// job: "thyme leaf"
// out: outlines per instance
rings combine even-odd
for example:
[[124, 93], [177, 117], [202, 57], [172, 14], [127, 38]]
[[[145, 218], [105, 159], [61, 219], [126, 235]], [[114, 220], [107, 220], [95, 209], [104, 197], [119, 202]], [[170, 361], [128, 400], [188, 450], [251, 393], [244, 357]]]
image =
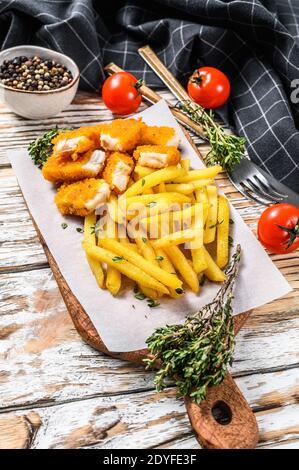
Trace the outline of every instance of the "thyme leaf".
[[202, 126], [203, 133], [209, 141], [211, 148], [210, 152], [206, 155], [205, 159], [208, 166], [218, 164], [228, 171], [232, 171], [242, 158], [245, 151], [246, 138], [230, 134], [229, 134], [215, 121], [213, 112], [206, 110], [199, 105], [191, 101], [186, 100], [177, 103], [176, 107], [182, 111], [192, 120], [196, 123]]
[[144, 294], [141, 292], [137, 291], [134, 296], [136, 299], [140, 300], [144, 300], [146, 298], [145, 294]]
[[226, 272], [227, 278], [213, 300], [194, 315], [187, 318], [183, 324], [171, 325], [156, 329], [152, 335], [146, 340], [151, 356], [144, 360], [148, 369], [158, 363], [162, 368], [156, 373], [155, 382], [157, 390], [161, 390], [166, 386], [165, 381], [167, 377], [175, 379], [178, 393], [183, 396], [189, 395], [198, 405], [205, 397], [208, 388], [221, 383], [225, 376], [228, 366], [231, 362], [233, 355], [235, 341], [233, 327], [232, 293], [238, 270], [241, 249], [239, 244]]
[[160, 305], [160, 303], [153, 299], [148, 298], [147, 303], [150, 308], [154, 308]]
[[119, 262], [124, 260], [124, 257], [120, 256], [115, 256], [112, 258], [113, 262]]
[[222, 219], [221, 221], [217, 221], [216, 223], [209, 226], [209, 228], [213, 228], [217, 227], [217, 226], [222, 224], [224, 220]]
[[28, 151], [31, 157], [35, 164], [41, 169], [48, 158], [52, 153], [53, 148], [52, 139], [62, 132], [66, 131], [68, 129], [60, 129], [56, 128], [46, 132], [45, 134], [39, 137], [31, 142], [28, 147]]

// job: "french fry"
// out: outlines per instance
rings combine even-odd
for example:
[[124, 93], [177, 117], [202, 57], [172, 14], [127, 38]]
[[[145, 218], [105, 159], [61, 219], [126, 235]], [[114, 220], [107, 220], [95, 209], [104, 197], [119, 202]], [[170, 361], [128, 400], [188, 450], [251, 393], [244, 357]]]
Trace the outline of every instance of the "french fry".
[[145, 190], [144, 190], [143, 194], [154, 194], [153, 188], [149, 188]]
[[148, 205], [153, 207], [156, 202], [160, 199], [166, 200], [170, 202], [186, 203], [190, 203], [190, 198], [186, 195], [175, 192], [162, 192], [164, 193], [150, 194], [144, 194], [136, 196], [128, 197], [125, 200], [126, 207], [136, 203], [141, 203], [145, 205], [149, 204]]
[[186, 207], [181, 210], [177, 210], [169, 211], [166, 213], [160, 213], [143, 218], [140, 220], [140, 224], [144, 227], [150, 229], [150, 227], [155, 227], [161, 224], [164, 221], [162, 220], [167, 218], [167, 222], [170, 222], [171, 224], [178, 223], [181, 228], [184, 223], [190, 223], [191, 219], [195, 212], [195, 205], [186, 205]]
[[203, 213], [203, 217], [204, 227], [205, 225], [208, 214], [208, 210], [210, 205], [208, 201], [207, 189], [206, 186], [202, 186], [204, 187], [199, 187], [194, 191], [195, 197], [196, 202], [202, 202], [204, 206], [203, 207], [204, 215]]
[[[138, 181], [141, 178], [150, 174], [155, 170], [153, 169], [136, 165], [133, 175], [134, 181]], [[149, 188], [143, 191], [144, 194], [153, 194], [154, 192], [152, 188]]]
[[214, 241], [216, 235], [217, 215], [218, 206], [217, 199], [217, 186], [208, 185], [207, 188], [207, 192], [209, 203], [210, 204], [207, 218], [206, 222], [206, 226], [204, 234], [204, 243], [206, 244], [210, 243]]
[[[108, 265], [107, 267], [106, 286], [113, 296], [117, 295], [121, 287], [121, 273], [113, 266]], [[117, 227], [115, 223], [111, 218], [109, 222], [113, 225], [111, 228], [113, 231], [116, 238], [117, 232]], [[114, 239], [117, 240], [117, 238]]]
[[[159, 296], [157, 291], [151, 288], [145, 286], [141, 284], [138, 284], [139, 287], [142, 292], [148, 297], [153, 299], [157, 299]], [[119, 239], [119, 241], [120, 243], [132, 249], [138, 253], [139, 253], [138, 246], [135, 244], [130, 242], [128, 238], [127, 237], [123, 237]]]
[[108, 265], [107, 269], [106, 284], [107, 289], [110, 291], [113, 296], [116, 296], [119, 291], [121, 287], [121, 273], [117, 269], [113, 267]]
[[[194, 188], [194, 190], [197, 190], [202, 188], [208, 185], [213, 184], [213, 182], [214, 182], [212, 178], [208, 179], [198, 179], [191, 182]], [[186, 182], [185, 184], [187, 184]]]
[[144, 167], [140, 165], [136, 165], [133, 174], [134, 180], [137, 181], [140, 179], [145, 177], [146, 176], [147, 176], [155, 171], [156, 170], [148, 167]]
[[126, 212], [126, 216], [127, 220], [131, 220], [136, 217], [140, 220], [146, 219], [150, 217], [154, 217], [155, 215], [160, 214], [166, 213], [172, 211], [178, 210], [183, 203], [178, 203], [180, 202], [173, 203], [166, 199], [160, 199], [156, 200], [156, 204], [152, 205], [146, 206], [142, 203], [136, 203], [129, 206]]
[[138, 284], [140, 291], [147, 297], [155, 300], [161, 297], [162, 295], [163, 294], [159, 293], [155, 290], [151, 288], [145, 286], [141, 284]]
[[120, 239], [119, 237], [119, 242], [123, 244], [124, 245], [125, 245], [133, 250], [138, 253], [139, 251], [137, 245], [133, 243], [131, 243], [127, 237], [121, 237]]
[[194, 187], [192, 183], [168, 183], [163, 185], [165, 185], [165, 190], [168, 192], [174, 192], [181, 193], [186, 195], [190, 194], [194, 191]]
[[164, 236], [157, 240], [152, 241], [152, 243], [155, 249], [161, 248], [166, 249], [164, 248], [169, 247], [189, 242], [195, 239], [196, 235], [195, 231], [192, 229], [188, 229], [186, 230], [178, 231]]
[[[126, 276], [136, 282], [159, 291], [165, 294], [169, 293], [168, 289], [160, 282], [145, 272], [135, 265], [124, 259], [120, 256], [113, 252], [98, 246], [94, 246], [83, 241], [83, 247], [87, 254], [89, 256], [96, 260], [106, 264], [110, 266], [114, 267]], [[129, 251], [126, 247], [125, 251]], [[131, 250], [133, 253], [135, 252]]]
[[188, 183], [195, 180], [202, 179], [213, 178], [219, 173], [222, 171], [222, 167], [219, 165], [209, 167], [198, 170], [192, 170], [188, 171], [186, 175], [182, 176], [178, 176], [174, 181], [176, 183]]
[[183, 168], [187, 171], [189, 171], [190, 167], [190, 159], [182, 159], [181, 162], [182, 169]]
[[189, 285], [193, 292], [198, 293], [200, 289], [198, 277], [194, 270], [189, 264], [187, 259], [182, 252], [179, 247], [175, 246], [165, 248], [166, 253], [169, 257], [176, 270], [179, 272], [187, 284]]
[[192, 224], [192, 230], [193, 230], [195, 234], [195, 238], [194, 240], [190, 242], [190, 246], [191, 250], [194, 249], [201, 248], [203, 244], [203, 203], [195, 203], [193, 207], [194, 207], [194, 218]]
[[207, 250], [203, 247], [206, 262], [208, 267], [205, 269], [204, 273], [209, 280], [216, 282], [222, 282], [225, 280], [225, 276], [224, 272], [220, 269], [211, 256]]
[[[84, 241], [94, 246], [96, 245], [96, 237], [95, 233], [93, 229], [96, 224], [96, 214], [91, 214], [86, 216], [84, 220]], [[100, 288], [104, 289], [105, 283], [104, 272], [101, 263], [86, 255], [88, 263], [95, 278]]]
[[108, 206], [108, 210], [110, 218], [116, 222], [120, 224], [124, 224], [126, 219], [125, 218], [125, 212], [123, 207], [119, 204], [118, 205], [118, 200], [117, 196], [113, 193], [111, 193], [109, 200]]
[[144, 257], [146, 259], [152, 263], [157, 266], [159, 266], [159, 264], [156, 258], [155, 250], [154, 249], [152, 245], [147, 238], [141, 239], [143, 238], [136, 238], [136, 244], [140, 252]]
[[[162, 283], [166, 286], [176, 289], [182, 287], [182, 282], [177, 276], [171, 275], [152, 263], [145, 259], [139, 254], [138, 254], [129, 248], [124, 246], [118, 242], [114, 240], [108, 239], [101, 239], [101, 246], [121, 257], [138, 267], [143, 271], [149, 275]], [[138, 281], [143, 284], [142, 280]]]
[[145, 189], [151, 188], [158, 185], [163, 182], [170, 181], [180, 177], [183, 177], [186, 173], [184, 169], [173, 166], [169, 166], [169, 167], [158, 170], [151, 173], [135, 182], [131, 187], [127, 189], [121, 197], [130, 197], [138, 195], [143, 193]]
[[[152, 246], [149, 241], [149, 240], [146, 239], [146, 244], [144, 241], [145, 239], [140, 238], [136, 238], [135, 241], [138, 248], [140, 252], [144, 257], [146, 259], [151, 262], [155, 265], [159, 267], [158, 261], [157, 261], [155, 252]], [[146, 296], [151, 298], [156, 299], [159, 297], [158, 293], [152, 289], [146, 288], [142, 286], [140, 286], [141, 290], [145, 293]]]
[[[176, 274], [175, 269], [169, 258], [164, 250], [160, 249], [156, 249], [158, 250], [155, 250], [156, 256], [157, 261], [158, 259], [159, 265], [159, 266], [167, 272], [172, 274]], [[176, 289], [169, 288], [169, 293], [171, 297], [176, 298], [181, 297], [184, 293], [183, 289], [179, 289], [175, 290]]]
[[194, 270], [197, 274], [207, 269], [208, 267], [205, 257], [204, 247], [200, 247], [202, 248], [192, 249], [191, 251], [193, 266]]
[[217, 228], [216, 251], [216, 258], [217, 264], [221, 269], [225, 267], [228, 263], [229, 251], [229, 206], [227, 199], [223, 196], [219, 196], [218, 201], [218, 212], [217, 219], [218, 223]]
[[198, 274], [208, 267], [207, 266], [204, 255], [203, 248], [203, 236], [204, 230], [203, 232], [204, 222], [204, 207], [206, 203], [196, 203], [194, 206], [196, 209], [194, 221], [193, 226], [194, 231], [195, 229], [196, 237], [195, 241], [190, 243], [191, 252], [193, 267], [194, 271]]
[[205, 187], [201, 187], [201, 188], [195, 190], [195, 194], [196, 200], [197, 202], [208, 203], [208, 199], [207, 192]]
[[210, 204], [208, 203], [203, 203], [203, 224], [205, 228], [209, 212]]
[[158, 192], [162, 193], [167, 191], [166, 190], [165, 184], [166, 183], [162, 182], [159, 184], [158, 191]]

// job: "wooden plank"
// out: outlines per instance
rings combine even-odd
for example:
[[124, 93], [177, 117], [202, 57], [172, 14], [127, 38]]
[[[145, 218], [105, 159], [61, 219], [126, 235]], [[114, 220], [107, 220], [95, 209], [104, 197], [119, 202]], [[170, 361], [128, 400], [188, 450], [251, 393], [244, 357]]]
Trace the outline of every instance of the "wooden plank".
[[[9, 446], [13, 448], [92, 448], [112, 449], [135, 448], [187, 448], [198, 449], [198, 444], [192, 434], [182, 401], [175, 396], [174, 390], [169, 389], [157, 394], [151, 391], [140, 394], [120, 395], [116, 397], [99, 397], [81, 401], [52, 406], [7, 413], [3, 413], [0, 417], [0, 448]], [[268, 447], [283, 446], [295, 442], [299, 443], [298, 422], [299, 406], [293, 404], [279, 408], [257, 412], [256, 416], [260, 427], [260, 440], [258, 445], [263, 447], [266, 441]]]
[[[112, 359], [97, 352], [82, 342], [72, 324], [50, 270], [43, 269], [24, 273], [1, 274], [0, 279], [0, 309], [1, 321], [0, 338], [2, 337], [0, 352], [2, 358], [10, 358], [0, 362], [0, 393], [2, 407], [32, 406], [36, 403], [57, 403], [67, 400], [79, 399], [89, 396], [122, 393], [133, 391], [147, 390], [153, 388], [153, 373], [144, 372], [142, 367]], [[279, 405], [292, 399], [294, 393], [292, 369], [298, 361], [299, 351], [299, 326], [298, 309], [295, 305], [296, 300], [289, 299], [288, 303], [294, 301], [294, 310], [290, 312], [282, 305], [285, 310], [275, 310], [276, 302], [265, 307], [252, 315], [237, 337], [236, 353], [232, 371], [235, 376], [242, 376], [267, 370], [289, 368], [282, 380], [291, 391], [282, 392], [283, 386], [281, 380], [277, 389], [272, 381], [267, 385], [261, 373], [257, 383], [250, 377], [244, 380], [242, 387], [265, 387], [265, 393], [273, 393], [280, 389]], [[259, 403], [255, 401], [253, 405], [258, 408], [268, 406], [268, 403]], [[247, 398], [247, 388], [242, 390]]]

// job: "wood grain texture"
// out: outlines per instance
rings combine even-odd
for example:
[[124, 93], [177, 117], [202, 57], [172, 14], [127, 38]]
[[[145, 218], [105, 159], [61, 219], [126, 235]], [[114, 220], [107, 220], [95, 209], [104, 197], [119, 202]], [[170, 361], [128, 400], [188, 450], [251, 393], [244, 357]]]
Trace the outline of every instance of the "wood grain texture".
[[[0, 105], [0, 225], [0, 293], [1, 297], [0, 312], [0, 397], [0, 446], [11, 447], [35, 446], [32, 432], [18, 417], [37, 412], [42, 419], [37, 431], [36, 447], [66, 447], [65, 436], [71, 436], [68, 445], [84, 446], [84, 435], [88, 442], [90, 434], [85, 426], [101, 426], [102, 415], [94, 419], [92, 410], [104, 400], [127, 408], [127, 418], [122, 418], [114, 429], [112, 442], [109, 436], [95, 437], [93, 446], [120, 447], [134, 443], [140, 447], [197, 448], [196, 440], [192, 435], [184, 409], [171, 386], [162, 397], [153, 392], [153, 373], [144, 371], [142, 367], [105, 356], [81, 342], [69, 318], [35, 231], [27, 212], [14, 176], [6, 158], [6, 151], [17, 146], [22, 147], [44, 130], [53, 126], [54, 119], [36, 123], [19, 118]], [[299, 327], [298, 316], [299, 258], [298, 252], [288, 256], [272, 256], [273, 260], [295, 289], [285, 297], [254, 311], [237, 338], [236, 351], [232, 372], [238, 386], [254, 411], [260, 428], [260, 440], [257, 447], [299, 448], [298, 425], [298, 389]], [[89, 123], [110, 119], [111, 115], [94, 95], [80, 93], [73, 104], [55, 120], [59, 125]], [[262, 208], [244, 199], [229, 183], [226, 178], [219, 178], [218, 182], [253, 231]], [[148, 408], [150, 402], [154, 402], [157, 407], [151, 408], [150, 421], [157, 420], [149, 437], [147, 428], [140, 418]], [[87, 416], [81, 430], [76, 427], [77, 412]], [[66, 422], [55, 418], [57, 408], [63, 409], [61, 416], [66, 416]], [[201, 145], [201, 153], [207, 152], [208, 147]], [[139, 398], [138, 407], [129, 405]], [[127, 420], [131, 434], [126, 432]], [[170, 94], [162, 93], [169, 100]], [[200, 139], [194, 139], [200, 145]]]
[[[24, 447], [37, 449], [42, 448], [100, 448], [104, 449], [161, 448], [170, 448], [179, 449], [185, 448], [198, 449], [198, 444], [192, 433], [186, 412], [181, 400], [177, 398], [173, 389], [169, 389], [160, 394], [153, 391], [105, 397], [99, 397], [65, 403], [58, 405], [7, 412], [0, 416], [0, 447], [5, 447], [9, 441], [10, 448], [17, 448]], [[288, 405], [281, 408], [277, 408], [273, 411], [257, 411], [256, 416], [260, 429], [260, 439], [258, 447], [282, 447], [286, 448], [293, 445], [299, 439], [296, 417], [298, 410], [298, 405]], [[32, 421], [32, 413], [34, 413], [35, 429], [27, 428], [27, 420]]]

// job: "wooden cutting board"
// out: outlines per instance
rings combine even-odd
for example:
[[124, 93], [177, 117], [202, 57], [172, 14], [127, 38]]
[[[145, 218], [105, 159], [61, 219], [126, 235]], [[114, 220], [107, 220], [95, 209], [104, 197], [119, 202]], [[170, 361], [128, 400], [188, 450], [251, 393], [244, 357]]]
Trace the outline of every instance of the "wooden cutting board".
[[[190, 422], [199, 442], [203, 447], [223, 449], [254, 448], [258, 440], [258, 429], [255, 417], [244, 397], [228, 372], [223, 382], [219, 385], [209, 389], [206, 399], [198, 407], [188, 396], [184, 399]], [[117, 352], [109, 351], [96, 330], [90, 319], [78, 300], [73, 294], [61, 273], [58, 266], [48, 248], [34, 220], [31, 216], [50, 266], [75, 327], [83, 339], [92, 347], [112, 357], [141, 364], [148, 353], [147, 349], [125, 352]], [[235, 335], [242, 328], [251, 311], [234, 316], [234, 323]], [[200, 158], [200, 153], [187, 132], [183, 129], [188, 140]]]

